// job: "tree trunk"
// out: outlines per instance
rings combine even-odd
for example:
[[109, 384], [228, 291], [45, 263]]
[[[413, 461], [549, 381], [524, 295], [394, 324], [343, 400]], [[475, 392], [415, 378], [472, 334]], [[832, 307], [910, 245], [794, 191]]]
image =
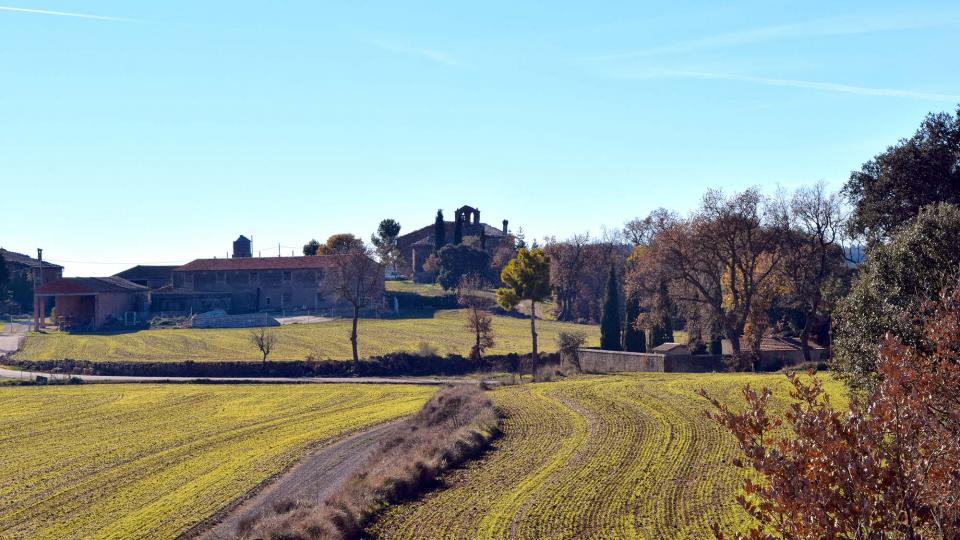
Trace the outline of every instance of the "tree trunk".
[[538, 349], [536, 325], [535, 323], [536, 319], [536, 302], [531, 300], [531, 324], [532, 346], [531, 378], [535, 380], [536, 372], [538, 361]]
[[359, 309], [356, 305], [354, 307], [352, 325], [351, 339], [353, 359], [354, 363], [357, 364], [359, 363], [358, 349], [358, 333], [357, 331], [358, 327]]
[[736, 329], [726, 325], [724, 331], [728, 340], [730, 341], [731, 353], [735, 362], [739, 369], [743, 369], [745, 365], [743, 354], [740, 347], [740, 333], [738, 333]]
[[809, 344], [809, 340], [812, 323], [812, 316], [808, 315], [807, 317], [799, 338], [804, 362], [810, 362], [811, 358]]

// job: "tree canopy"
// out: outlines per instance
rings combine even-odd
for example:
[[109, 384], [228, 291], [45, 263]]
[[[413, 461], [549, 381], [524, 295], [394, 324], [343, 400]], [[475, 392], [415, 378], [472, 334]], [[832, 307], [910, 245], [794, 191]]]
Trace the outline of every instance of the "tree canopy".
[[853, 172], [844, 189], [854, 207], [850, 222], [851, 231], [866, 238], [872, 246], [889, 238], [896, 228], [913, 218], [923, 206], [940, 202], [960, 204], [960, 108], [955, 116], [948, 113], [929, 114], [911, 138], [901, 140], [863, 165], [861, 169]]
[[352, 234], [348, 233], [339, 233], [330, 236], [324, 244], [319, 245], [317, 250], [316, 255], [334, 255], [350, 253], [355, 251], [364, 249], [364, 242]]
[[849, 294], [841, 300], [834, 314], [833, 333], [834, 362], [842, 378], [855, 386], [870, 386], [875, 381], [877, 349], [887, 333], [903, 343], [916, 346], [920, 337], [914, 320], [921, 312], [924, 304], [938, 297], [940, 293], [955, 282], [960, 263], [960, 207], [945, 203], [924, 208], [916, 218], [895, 232], [889, 242], [869, 251]]
[[520, 248], [515, 258], [509, 261], [501, 272], [501, 280], [505, 286], [496, 291], [496, 302], [505, 309], [510, 310], [515, 308], [523, 301], [530, 301], [530, 312], [533, 362], [532, 371], [535, 376], [538, 356], [536, 324], [537, 304], [549, 298], [551, 293], [550, 280], [550, 261], [542, 249], [538, 248], [532, 249]]
[[473, 275], [486, 279], [489, 273], [490, 256], [486, 251], [463, 244], [444, 246], [437, 254], [436, 266], [438, 283], [446, 290], [457, 289], [463, 277]]

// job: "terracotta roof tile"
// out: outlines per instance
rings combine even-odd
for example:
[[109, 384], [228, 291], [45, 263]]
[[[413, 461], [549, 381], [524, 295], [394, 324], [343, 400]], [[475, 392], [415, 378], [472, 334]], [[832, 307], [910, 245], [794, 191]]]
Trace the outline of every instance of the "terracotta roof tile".
[[37, 288], [36, 293], [44, 295], [71, 294], [88, 294], [122, 292], [146, 292], [148, 288], [131, 282], [119, 277], [72, 277], [56, 279]]
[[283, 270], [328, 268], [334, 266], [338, 256], [308, 256], [286, 257], [254, 257], [211, 259], [198, 259], [179, 267], [173, 271], [177, 272], [203, 271], [266, 270]]

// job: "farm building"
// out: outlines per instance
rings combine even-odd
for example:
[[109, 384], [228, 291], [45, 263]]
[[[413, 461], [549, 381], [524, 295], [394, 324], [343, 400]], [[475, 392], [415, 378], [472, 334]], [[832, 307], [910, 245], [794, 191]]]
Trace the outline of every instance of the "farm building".
[[62, 328], [74, 330], [97, 330], [113, 324], [119, 325], [144, 320], [150, 309], [150, 293], [148, 288], [117, 277], [73, 277], [54, 280], [37, 288], [35, 292], [38, 304], [40, 299], [53, 298], [57, 317], [57, 322]]
[[[469, 206], [462, 206], [454, 213], [454, 221], [444, 221], [444, 244], [453, 244], [456, 225], [460, 221], [464, 242], [485, 250], [492, 254], [508, 236], [508, 221], [503, 219], [502, 228], [497, 228], [480, 221], [480, 210]], [[434, 224], [431, 224], [397, 238], [397, 247], [403, 258], [403, 266], [397, 269], [402, 274], [407, 275], [420, 282], [431, 282], [434, 278], [433, 274], [424, 270], [423, 264], [435, 249], [435, 233]]]
[[[197, 313], [218, 309], [234, 314], [249, 313], [261, 311], [306, 311], [336, 313], [346, 310], [349, 306], [339, 295], [340, 280], [336, 256], [260, 257], [240, 255], [227, 259], [199, 259], [172, 270], [172, 286], [153, 292], [153, 311], [159, 313]], [[382, 273], [378, 278], [374, 303], [379, 304], [384, 289]]]
[[655, 347], [651, 351], [652, 353], [661, 354], [668, 356], [683, 356], [690, 355], [691, 352], [687, 345], [673, 342], [667, 342]]
[[[767, 334], [761, 339], [760, 350], [759, 368], [763, 369], [765, 365], [778, 365], [787, 366], [800, 363], [804, 360], [799, 339], [790, 337], [780, 337]], [[828, 350], [816, 343], [810, 340], [809, 345], [811, 360], [816, 361], [828, 358]], [[722, 355], [727, 356], [732, 355], [732, 348], [729, 340], [725, 339], [721, 341]], [[745, 337], [741, 336], [740, 341], [740, 351], [745, 352], [750, 350], [750, 343]]]
[[137, 284], [145, 286], [152, 290], [155, 290], [172, 284], [173, 271], [178, 266], [157, 266], [139, 265], [114, 275]]
[[41, 266], [43, 270], [43, 282], [49, 282], [61, 278], [63, 274], [63, 267], [46, 261], [41, 261], [24, 254], [10, 251], [0, 248], [0, 254], [6, 262], [7, 268], [12, 278], [19, 275], [27, 276], [34, 275]]

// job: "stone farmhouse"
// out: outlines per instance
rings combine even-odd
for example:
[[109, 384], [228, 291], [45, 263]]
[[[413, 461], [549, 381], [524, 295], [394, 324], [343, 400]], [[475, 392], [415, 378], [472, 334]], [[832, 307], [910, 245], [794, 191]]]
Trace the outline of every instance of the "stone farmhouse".
[[[346, 312], [351, 306], [339, 295], [340, 279], [337, 256], [252, 257], [251, 241], [242, 236], [234, 244], [233, 257], [223, 259], [198, 259], [172, 270], [172, 283], [152, 292], [152, 312], [157, 313], [182, 314], [199, 313], [221, 308], [232, 315], [265, 311], [308, 311], [332, 314]], [[382, 271], [378, 277], [377, 297], [371, 306], [379, 305], [384, 291]]]
[[6, 250], [0, 247], [0, 254], [6, 262], [6, 266], [12, 278], [16, 276], [30, 277], [31, 280], [36, 276], [38, 271], [42, 268], [42, 282], [49, 282], [61, 278], [63, 274], [63, 267], [46, 261], [42, 261], [24, 254], [19, 253]]
[[[501, 228], [497, 228], [480, 221], [480, 210], [466, 205], [455, 210], [454, 221], [444, 221], [445, 238], [444, 245], [453, 244], [457, 221], [461, 223], [463, 242], [485, 250], [492, 255], [508, 237], [508, 220], [504, 219]], [[425, 271], [423, 265], [427, 258], [435, 251], [435, 224], [430, 224], [397, 238], [397, 246], [403, 258], [403, 265], [397, 269], [399, 273], [404, 274], [419, 282], [433, 282], [435, 277], [432, 273]]]

